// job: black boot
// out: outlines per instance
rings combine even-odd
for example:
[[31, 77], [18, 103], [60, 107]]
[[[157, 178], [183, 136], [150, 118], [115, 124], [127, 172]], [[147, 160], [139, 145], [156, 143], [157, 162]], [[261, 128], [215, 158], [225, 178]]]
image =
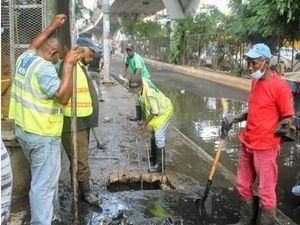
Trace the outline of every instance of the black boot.
[[256, 196], [255, 195], [252, 201], [248, 201], [240, 200], [240, 220], [238, 223], [232, 224], [230, 225], [255, 225], [256, 223], [258, 213], [259, 203], [259, 198]]
[[136, 117], [134, 118], [130, 118], [130, 121], [140, 121], [142, 118], [142, 110], [141, 106], [136, 106]]
[[151, 166], [150, 171], [150, 173], [158, 173], [162, 172], [162, 154], [165, 150], [165, 147], [161, 147], [163, 148], [157, 148], [156, 151], [156, 159], [157, 157], [156, 164], [153, 166]]
[[258, 218], [257, 225], [275, 225], [276, 213], [276, 209], [267, 210], [262, 208], [259, 208]]
[[83, 199], [91, 205], [94, 206], [98, 206], [102, 203], [101, 200], [98, 199], [92, 192], [90, 187], [89, 180], [81, 182], [79, 182], [79, 184], [80, 190], [83, 196]]
[[156, 149], [155, 139], [151, 139], [151, 149], [149, 157], [150, 159], [150, 165], [153, 166], [155, 165], [157, 160]]

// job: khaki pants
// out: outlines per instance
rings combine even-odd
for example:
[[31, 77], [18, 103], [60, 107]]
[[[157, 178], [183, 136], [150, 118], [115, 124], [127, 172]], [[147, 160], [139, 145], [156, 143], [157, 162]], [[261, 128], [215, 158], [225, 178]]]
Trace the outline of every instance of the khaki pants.
[[[89, 146], [89, 137], [90, 129], [86, 129], [78, 131], [77, 130], [77, 134], [78, 158], [78, 168], [77, 179], [79, 182], [88, 181], [91, 175], [89, 164], [89, 158], [88, 154]], [[73, 150], [71, 146], [72, 146], [72, 143], [71, 132], [63, 132], [62, 135], [62, 143], [69, 159], [71, 163], [72, 161], [72, 154]], [[72, 167], [72, 162], [71, 164], [71, 169]]]

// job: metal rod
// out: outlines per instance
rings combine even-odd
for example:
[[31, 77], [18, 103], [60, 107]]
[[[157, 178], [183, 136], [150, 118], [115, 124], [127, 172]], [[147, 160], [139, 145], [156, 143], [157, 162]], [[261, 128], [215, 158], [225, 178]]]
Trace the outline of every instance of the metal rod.
[[147, 141], [146, 143], [146, 150], [148, 163], [148, 167], [149, 171], [148, 169], [149, 172], [151, 167], [150, 161], [150, 158], [148, 146]]
[[161, 152], [162, 156], [162, 174], [164, 177], [165, 173], [165, 162], [163, 161], [165, 161], [164, 157], [165, 159], [164, 155], [165, 157], [164, 153], [165, 149], [163, 147]]
[[143, 182], [141, 168], [141, 164], [140, 153], [140, 149], [138, 145], [138, 139], [136, 139], [136, 145], [138, 157], [139, 169], [140, 178], [141, 182], [141, 190], [143, 190]]
[[95, 138], [95, 140], [97, 144], [97, 148], [100, 148], [101, 146], [101, 142], [98, 136], [98, 132], [97, 132], [96, 128], [92, 128], [92, 132]]
[[[73, 78], [72, 82], [73, 84], [72, 89], [71, 120], [71, 131], [73, 151], [72, 164], [72, 169], [73, 199], [74, 223], [75, 225], [79, 224], [78, 207], [78, 195], [77, 191], [78, 183], [77, 185], [78, 157], [77, 135], [77, 91], [76, 93], [77, 87], [77, 83], [76, 64], [73, 68]], [[75, 27], [75, 0], [70, 0], [69, 5], [70, 30], [71, 36], [71, 45], [73, 46], [75, 43], [76, 36]]]
[[130, 160], [129, 147], [130, 146], [125, 146], [128, 148], [126, 148], [128, 160], [129, 164], [128, 169], [129, 172], [130, 170], [131, 165]]

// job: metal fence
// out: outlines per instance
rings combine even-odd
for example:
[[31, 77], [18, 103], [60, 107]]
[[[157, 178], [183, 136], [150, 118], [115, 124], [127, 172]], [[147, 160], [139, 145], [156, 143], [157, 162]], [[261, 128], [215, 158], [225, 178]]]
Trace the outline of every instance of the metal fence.
[[[245, 69], [243, 63], [242, 56], [247, 48], [247, 46], [242, 44], [237, 44], [225, 36], [220, 34], [198, 34], [194, 35], [186, 35], [183, 39], [181, 45], [178, 64], [196, 67], [208, 67], [215, 70], [241, 73]], [[171, 46], [172, 42], [168, 36], [164, 38], [146, 38], [130, 40], [134, 43], [136, 51], [145, 57], [160, 61], [171, 62], [171, 55], [174, 50]], [[126, 41], [121, 45], [125, 46], [127, 41]]]
[[[182, 65], [188, 65], [194, 67], [203, 67], [210, 68], [217, 71], [227, 72], [239, 76], [246, 74], [246, 63], [242, 57], [249, 47], [250, 43], [237, 43], [236, 41], [229, 37], [220, 33], [216, 33], [212, 34], [201, 34], [187, 35], [182, 38], [180, 45], [179, 58], [176, 63]], [[148, 58], [165, 62], [172, 62], [172, 55], [176, 51], [171, 46], [174, 41], [167, 37], [162, 38], [137, 38], [130, 40], [135, 46], [136, 51], [140, 54]], [[279, 60], [275, 52], [270, 64], [273, 65], [279, 70], [281, 69], [277, 62], [284, 65], [286, 71], [300, 71], [300, 60], [299, 56], [294, 59], [294, 63], [291, 65], [291, 61], [281, 56]], [[128, 41], [124, 41], [121, 46], [125, 46]]]
[[7, 72], [13, 76], [15, 71], [15, 64], [16, 60], [28, 47], [31, 42], [42, 30], [52, 20], [53, 16], [57, 10], [56, 7], [56, 0], [49, 1], [45, 0], [2, 0], [1, 3], [2, 14], [1, 15], [2, 23], [4, 28], [4, 32], [2, 35], [2, 70]]

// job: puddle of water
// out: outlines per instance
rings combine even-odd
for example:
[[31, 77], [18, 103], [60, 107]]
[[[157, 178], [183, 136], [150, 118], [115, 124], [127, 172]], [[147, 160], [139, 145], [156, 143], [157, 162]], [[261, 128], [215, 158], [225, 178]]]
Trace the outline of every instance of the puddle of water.
[[223, 225], [227, 223], [232, 223], [238, 220], [236, 193], [227, 189], [218, 189], [216, 192], [212, 190], [211, 194], [206, 201], [205, 206], [205, 214], [201, 216], [197, 213], [197, 209], [194, 201], [195, 199], [191, 197], [177, 192], [169, 191], [158, 191], [152, 190], [148, 191], [118, 192], [109, 195], [111, 196], [106, 199], [104, 204], [102, 206], [102, 213], [93, 212], [88, 215], [86, 221], [90, 221], [86, 224], [99, 224], [99, 221], [106, 219], [108, 221], [121, 210], [123, 215], [122, 221], [126, 224], [133, 222], [133, 224], [170, 224], [173, 220], [173, 224], [179, 224], [190, 225], [194, 224], [201, 225]]
[[[170, 89], [158, 85], [165, 94], [172, 99], [175, 110], [172, 122], [177, 128], [205, 150], [213, 157], [218, 145], [220, 137], [221, 120], [224, 115], [231, 114], [236, 114], [247, 109], [247, 103], [240, 101], [231, 99], [202, 96], [198, 96], [185, 91], [185, 94], [181, 94], [180, 90]], [[278, 160], [279, 172], [279, 176], [277, 188], [278, 198], [278, 208], [300, 225], [300, 198], [292, 195], [291, 190], [297, 181], [300, 181], [300, 141], [296, 142], [284, 143], [282, 146], [282, 153]], [[236, 169], [240, 144], [237, 137], [246, 123], [241, 123], [233, 126], [224, 144], [220, 161], [222, 164], [234, 173], [236, 173]], [[199, 168], [194, 168], [195, 173], [199, 173]]]

